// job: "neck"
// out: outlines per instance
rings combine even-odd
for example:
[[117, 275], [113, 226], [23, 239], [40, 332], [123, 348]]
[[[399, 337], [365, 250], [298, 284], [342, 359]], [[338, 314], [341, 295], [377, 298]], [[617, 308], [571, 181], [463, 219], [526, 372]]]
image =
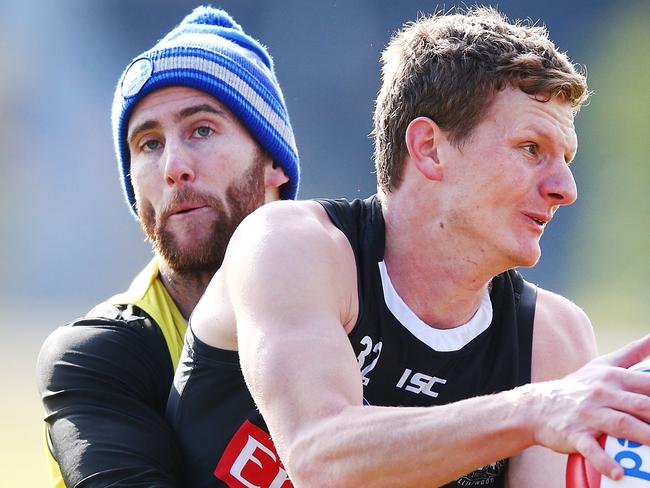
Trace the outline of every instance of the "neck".
[[386, 225], [386, 242], [384, 260], [393, 285], [398, 294], [420, 319], [435, 328], [448, 329], [467, 323], [479, 308], [484, 291], [494, 276], [503, 271], [497, 264], [488, 262], [480, 243], [463, 241], [443, 220], [434, 216], [445, 214], [429, 202], [419, 201], [410, 192], [410, 198], [399, 198], [407, 192], [398, 191], [383, 199], [383, 212]]
[[168, 264], [160, 257], [158, 257], [160, 276], [163, 284], [185, 319], [188, 320], [193, 310], [206, 289], [214, 273], [210, 271], [206, 271], [189, 273], [178, 273], [171, 269]]

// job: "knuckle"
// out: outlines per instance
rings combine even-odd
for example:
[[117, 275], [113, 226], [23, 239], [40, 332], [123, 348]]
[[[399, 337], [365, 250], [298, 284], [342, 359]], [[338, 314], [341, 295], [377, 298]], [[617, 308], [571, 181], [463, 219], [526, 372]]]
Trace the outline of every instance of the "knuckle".
[[607, 395], [607, 390], [604, 385], [600, 384], [596, 384], [592, 389], [589, 395], [589, 399], [594, 402], [600, 403], [604, 401]]
[[611, 419], [608, 423], [608, 426], [612, 433], [619, 435], [625, 433], [629, 425], [629, 420], [627, 416], [621, 413], [613, 413]]
[[610, 382], [614, 381], [618, 378], [619, 372], [616, 368], [608, 367], [603, 369], [601, 373], [601, 379], [605, 382]]
[[592, 456], [595, 451], [594, 445], [591, 439], [588, 436], [582, 435], [576, 439], [575, 444], [575, 449], [585, 457], [587, 458]]
[[650, 398], [644, 396], [636, 395], [631, 398], [629, 404], [633, 412], [650, 412]]

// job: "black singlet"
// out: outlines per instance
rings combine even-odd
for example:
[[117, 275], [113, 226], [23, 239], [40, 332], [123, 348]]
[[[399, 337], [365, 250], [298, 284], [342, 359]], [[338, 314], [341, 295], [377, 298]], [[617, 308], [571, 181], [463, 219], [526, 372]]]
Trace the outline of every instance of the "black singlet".
[[[364, 383], [364, 399], [369, 405], [388, 406], [423, 406], [438, 405], [476, 396], [506, 390], [530, 382], [532, 335], [536, 289], [525, 282], [518, 272], [512, 270], [493, 278], [490, 297], [494, 317], [489, 327], [458, 350], [441, 352], [434, 350], [414, 335], [398, 321], [385, 303], [379, 264], [383, 260], [384, 242], [384, 224], [380, 204], [375, 196], [365, 200], [319, 200], [333, 222], [347, 237], [354, 251], [357, 267], [359, 302], [359, 316], [349, 338], [357, 356]], [[244, 383], [236, 352], [216, 349], [201, 342], [193, 334], [190, 326], [168, 404], [167, 417], [179, 437], [184, 455], [185, 487], [230, 486], [290, 487], [265, 425]], [[504, 487], [506, 459], [473, 472], [445, 486], [449, 488], [475, 486]]]

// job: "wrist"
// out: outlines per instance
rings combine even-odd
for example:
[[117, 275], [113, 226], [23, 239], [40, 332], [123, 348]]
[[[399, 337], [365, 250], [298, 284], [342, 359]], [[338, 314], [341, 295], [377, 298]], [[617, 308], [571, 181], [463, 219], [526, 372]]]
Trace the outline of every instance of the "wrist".
[[522, 450], [532, 446], [538, 444], [537, 435], [542, 417], [541, 408], [543, 404], [543, 395], [540, 391], [539, 384], [527, 384], [508, 391], [504, 392], [508, 413], [508, 417], [512, 423], [511, 427], [522, 443], [521, 448]]

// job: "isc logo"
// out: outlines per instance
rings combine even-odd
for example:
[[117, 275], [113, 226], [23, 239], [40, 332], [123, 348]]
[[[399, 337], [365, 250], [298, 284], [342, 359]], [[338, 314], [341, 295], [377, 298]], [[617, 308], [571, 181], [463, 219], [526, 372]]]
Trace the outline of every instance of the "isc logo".
[[445, 384], [447, 380], [421, 373], [413, 373], [411, 369], [406, 368], [396, 386], [417, 394], [423, 393], [431, 397], [436, 398], [439, 394], [431, 389], [435, 383]]

